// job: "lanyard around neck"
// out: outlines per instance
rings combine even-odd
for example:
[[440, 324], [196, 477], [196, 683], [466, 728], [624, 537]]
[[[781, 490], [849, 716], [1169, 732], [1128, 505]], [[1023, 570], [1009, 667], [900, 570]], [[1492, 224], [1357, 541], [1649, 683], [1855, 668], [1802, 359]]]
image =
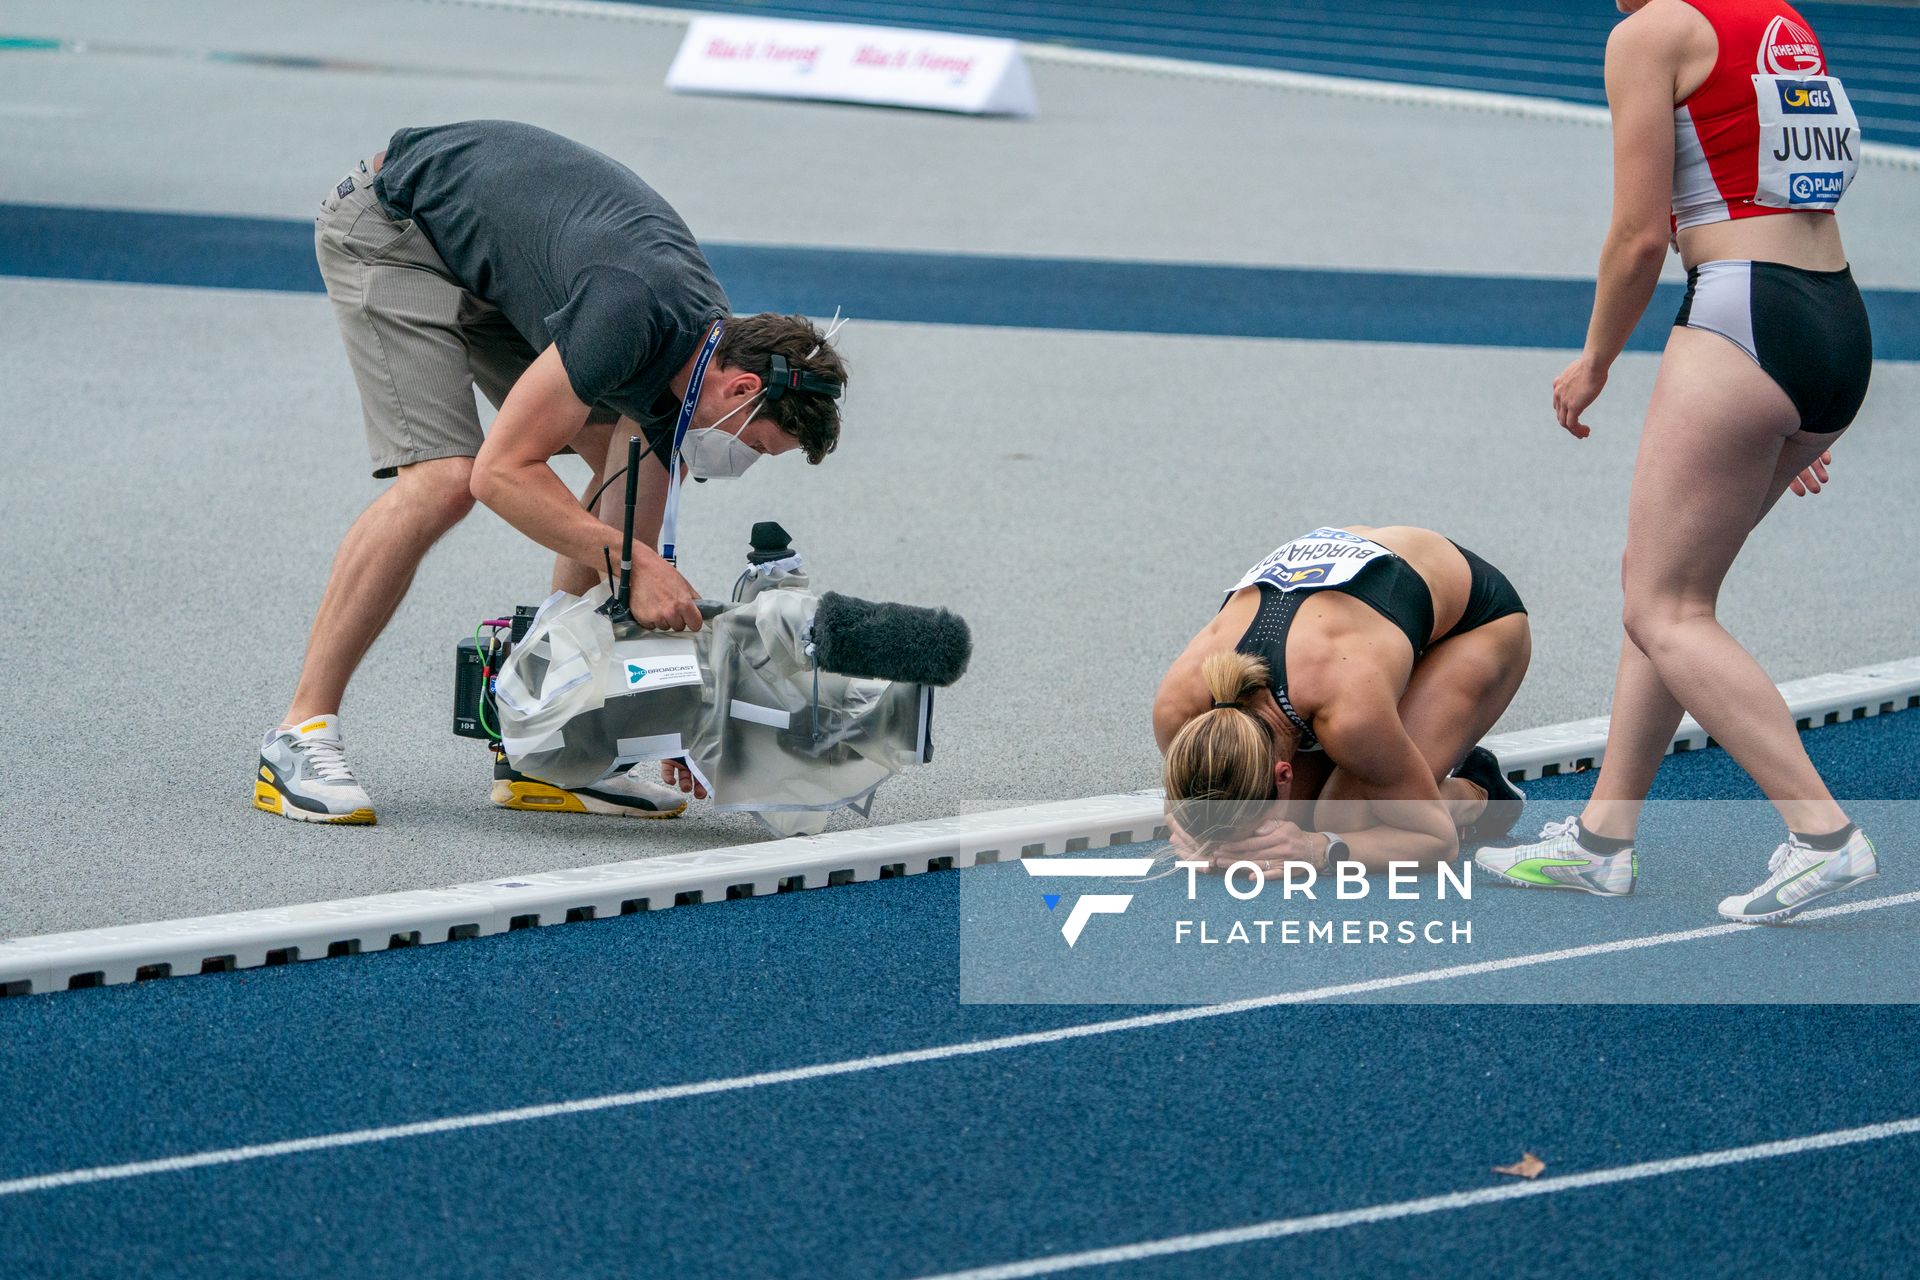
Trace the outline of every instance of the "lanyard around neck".
[[681, 453], [698, 401], [705, 374], [724, 331], [724, 319], [715, 319], [695, 359], [675, 427], [668, 462], [669, 486], [660, 529], [659, 553], [668, 564], [676, 564], [677, 515], [682, 483]]

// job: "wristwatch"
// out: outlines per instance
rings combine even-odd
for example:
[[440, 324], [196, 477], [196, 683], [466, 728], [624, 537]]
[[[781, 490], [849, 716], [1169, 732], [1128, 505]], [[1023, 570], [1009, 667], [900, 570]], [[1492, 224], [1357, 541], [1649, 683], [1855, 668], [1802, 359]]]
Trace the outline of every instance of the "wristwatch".
[[1324, 867], [1329, 870], [1338, 863], [1349, 859], [1350, 851], [1346, 841], [1339, 834], [1323, 831], [1317, 833], [1328, 841]]

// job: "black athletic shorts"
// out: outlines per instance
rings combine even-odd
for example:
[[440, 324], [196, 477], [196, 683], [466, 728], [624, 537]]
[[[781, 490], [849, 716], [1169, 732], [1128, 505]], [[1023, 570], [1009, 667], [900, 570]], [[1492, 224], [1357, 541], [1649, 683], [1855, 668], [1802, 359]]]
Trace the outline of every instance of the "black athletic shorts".
[[1719, 260], [1703, 263], [1689, 271], [1687, 290], [1674, 325], [1708, 330], [1734, 341], [1780, 386], [1799, 412], [1803, 430], [1819, 433], [1839, 432], [1851, 423], [1866, 394], [1872, 366], [1871, 334], [1865, 307], [1849, 270], [1811, 271], [1766, 261]]
[[1517, 591], [1503, 572], [1480, 556], [1454, 542], [1453, 544], [1467, 562], [1470, 572], [1469, 598], [1459, 621], [1441, 640], [1470, 631], [1511, 614], [1525, 614], [1527, 610]]

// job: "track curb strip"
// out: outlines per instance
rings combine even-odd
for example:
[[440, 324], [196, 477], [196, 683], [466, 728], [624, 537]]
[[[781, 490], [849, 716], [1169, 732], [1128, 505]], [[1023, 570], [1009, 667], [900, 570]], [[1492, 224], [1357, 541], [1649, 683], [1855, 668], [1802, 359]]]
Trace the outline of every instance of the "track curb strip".
[[[192, 918], [0, 940], [0, 996], [23, 995], [410, 947], [542, 926], [1013, 860], [1028, 856], [1053, 856], [1165, 838], [1160, 792], [1140, 791], [926, 821], [843, 831], [422, 890]], [[1920, 656], [1787, 682], [1780, 691], [1803, 729], [1920, 708]], [[1592, 768], [1603, 755], [1607, 720], [1593, 718], [1488, 738], [1487, 744], [1517, 781]], [[1676, 736], [1671, 751], [1703, 750], [1712, 739], [1689, 718]]]

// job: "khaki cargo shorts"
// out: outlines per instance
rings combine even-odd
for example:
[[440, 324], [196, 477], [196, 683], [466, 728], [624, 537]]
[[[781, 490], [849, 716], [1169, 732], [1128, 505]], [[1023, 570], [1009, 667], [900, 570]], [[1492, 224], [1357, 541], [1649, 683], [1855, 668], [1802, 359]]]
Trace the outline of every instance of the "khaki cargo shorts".
[[[537, 353], [497, 308], [463, 289], [412, 220], [393, 220], [372, 193], [381, 155], [355, 165], [326, 195], [315, 223], [316, 256], [360, 392], [374, 477], [387, 479], [409, 464], [438, 458], [477, 455], [483, 438], [474, 391], [476, 386], [497, 409]], [[589, 421], [612, 422], [616, 414], [597, 408]]]

